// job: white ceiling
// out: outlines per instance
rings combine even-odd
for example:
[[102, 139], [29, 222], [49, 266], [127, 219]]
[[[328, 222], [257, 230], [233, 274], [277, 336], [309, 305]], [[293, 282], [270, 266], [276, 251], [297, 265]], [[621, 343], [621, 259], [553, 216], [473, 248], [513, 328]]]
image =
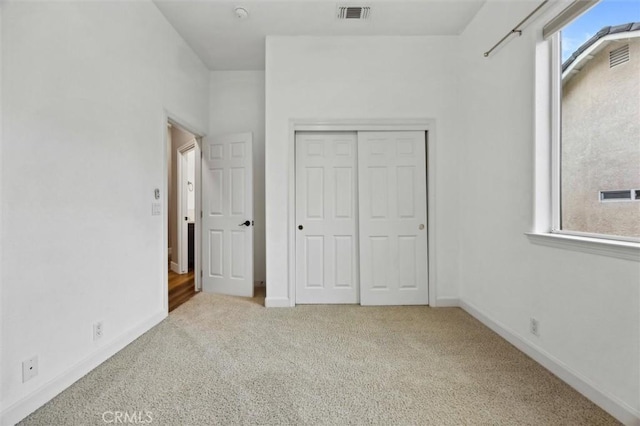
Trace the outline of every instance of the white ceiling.
[[[358, 2], [306, 0], [273, 1], [269, 0], [236, 1], [222, 0], [154, 0], [155, 4], [174, 27], [211, 70], [264, 70], [265, 35], [359, 36], [380, 35], [456, 35], [461, 33], [486, 0], [395, 0]], [[337, 5], [356, 6], [371, 6], [371, 17], [367, 21], [338, 20], [336, 16]], [[241, 6], [249, 12], [249, 17], [241, 21], [234, 13], [235, 6]]]

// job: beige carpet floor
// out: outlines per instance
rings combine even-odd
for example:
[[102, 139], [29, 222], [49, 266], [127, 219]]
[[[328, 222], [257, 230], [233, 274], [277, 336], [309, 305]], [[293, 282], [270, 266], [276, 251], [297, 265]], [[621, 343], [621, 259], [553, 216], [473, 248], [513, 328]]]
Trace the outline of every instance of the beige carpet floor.
[[129, 419], [153, 425], [426, 425], [601, 425], [618, 424], [614, 419], [463, 311], [455, 308], [327, 306], [301, 306], [294, 309], [264, 309], [259, 300], [199, 294], [176, 310], [165, 320], [23, 421], [21, 425], [106, 425], [105, 420], [115, 422], [116, 412], [127, 413]]

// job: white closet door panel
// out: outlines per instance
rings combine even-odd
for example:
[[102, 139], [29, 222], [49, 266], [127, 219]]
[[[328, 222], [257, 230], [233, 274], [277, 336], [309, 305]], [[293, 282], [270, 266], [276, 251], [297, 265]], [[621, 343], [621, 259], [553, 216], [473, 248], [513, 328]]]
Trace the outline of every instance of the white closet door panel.
[[357, 232], [357, 139], [355, 133], [315, 132], [297, 132], [296, 138], [296, 303], [358, 303], [359, 297], [358, 281]]
[[359, 209], [360, 281], [360, 299], [362, 305], [422, 305], [428, 303], [427, 271], [426, 151], [425, 132], [358, 132]]
[[354, 281], [355, 273], [354, 265], [356, 260], [355, 253], [356, 247], [353, 236], [335, 236], [334, 239], [335, 273], [334, 282], [336, 287], [347, 288], [356, 288], [357, 286]]

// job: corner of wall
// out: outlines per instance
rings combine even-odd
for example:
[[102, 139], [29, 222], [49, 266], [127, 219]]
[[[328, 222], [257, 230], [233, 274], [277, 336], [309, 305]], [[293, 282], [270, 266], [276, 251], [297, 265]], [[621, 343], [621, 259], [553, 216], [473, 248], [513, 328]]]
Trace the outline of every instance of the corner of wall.
[[[459, 116], [465, 127], [461, 132], [460, 187], [465, 189], [460, 198], [458, 273], [460, 303], [462, 308], [595, 403], [626, 424], [640, 425], [638, 394], [638, 310], [637, 265], [613, 263], [605, 257], [532, 245], [524, 233], [549, 227], [549, 175], [548, 160], [550, 151], [539, 128], [548, 126], [535, 120], [548, 120], [548, 105], [537, 95], [548, 90], [548, 81], [537, 74], [549, 68], [538, 59], [549, 57], [548, 47], [540, 47], [542, 25], [569, 4], [567, 0], [550, 3], [525, 29], [523, 36], [508, 40], [487, 59], [482, 54], [504, 35], [504, 31], [532, 10], [536, 4], [501, 1], [485, 3], [461, 35], [459, 68], [465, 77], [459, 80]], [[546, 322], [545, 339], [534, 340], [527, 329], [531, 316]], [[510, 200], [481, 190], [492, 187], [495, 194], [516, 193], [533, 195]], [[616, 353], [624, 354], [617, 363], [611, 363], [609, 356]], [[597, 358], [582, 355], [597, 347]], [[510, 66], [517, 62], [520, 67], [516, 74]], [[600, 309], [599, 317], [593, 315], [594, 309]]]
[[485, 314], [477, 307], [462, 300], [460, 307], [465, 311], [524, 353], [590, 400], [599, 406], [625, 425], [640, 426], [640, 412], [626, 404], [615, 396], [600, 390], [597, 385], [543, 349], [524, 339], [506, 325]]
[[461, 303], [460, 298], [454, 297], [437, 297], [435, 302], [432, 306], [437, 308], [456, 307], [460, 307]]

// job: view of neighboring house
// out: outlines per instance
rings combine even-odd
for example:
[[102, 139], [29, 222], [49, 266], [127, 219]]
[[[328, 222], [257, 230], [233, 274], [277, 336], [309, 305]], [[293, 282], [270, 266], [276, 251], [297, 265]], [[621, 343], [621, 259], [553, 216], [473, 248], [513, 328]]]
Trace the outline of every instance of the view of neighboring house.
[[562, 195], [562, 230], [640, 237], [640, 22], [605, 27], [585, 43], [562, 65], [563, 96], [562, 101]]

